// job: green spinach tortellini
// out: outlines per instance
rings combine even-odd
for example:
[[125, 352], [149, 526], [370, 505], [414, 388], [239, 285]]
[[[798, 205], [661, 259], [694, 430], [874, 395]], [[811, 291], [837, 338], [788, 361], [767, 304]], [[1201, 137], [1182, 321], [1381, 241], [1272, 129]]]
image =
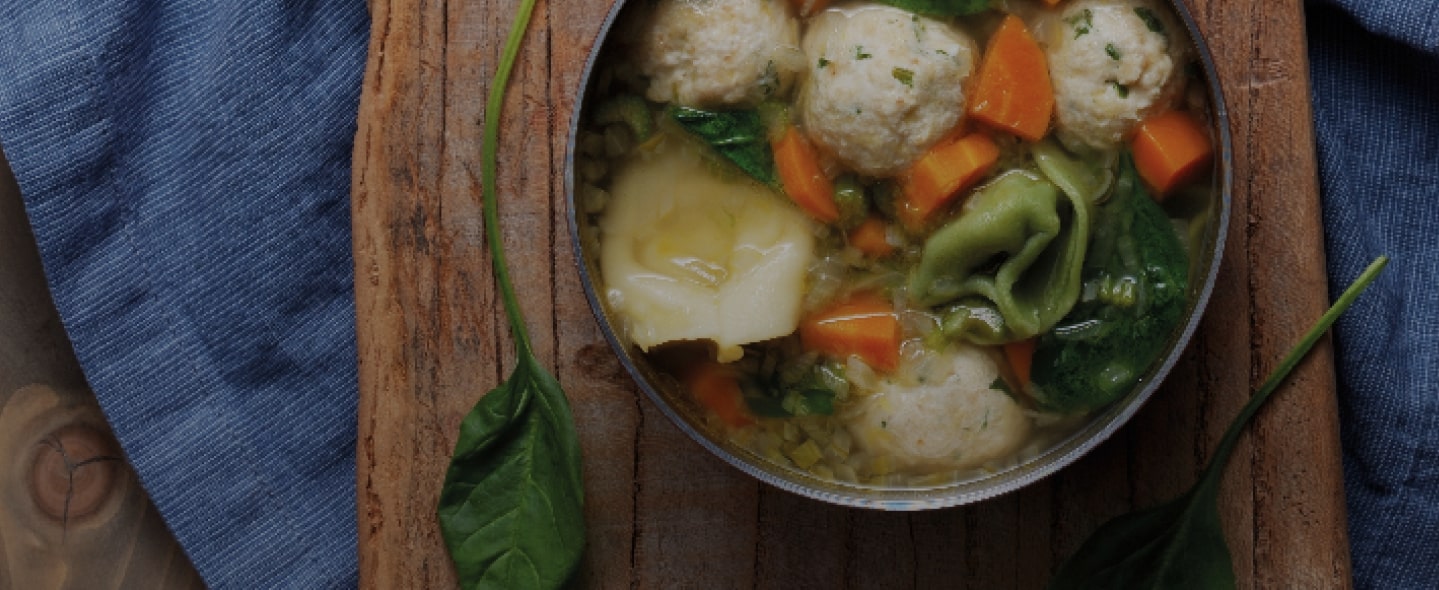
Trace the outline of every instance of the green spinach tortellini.
[[975, 343], [989, 345], [1031, 338], [1053, 326], [1074, 306], [1080, 292], [1080, 273], [1089, 238], [1090, 212], [1087, 201], [1065, 195], [1050, 182], [1031, 173], [1017, 170], [1006, 174], [971, 196], [958, 217], [933, 233], [925, 243], [919, 264], [908, 285], [914, 303], [929, 307], [946, 306], [942, 329], [946, 336], [963, 338]]

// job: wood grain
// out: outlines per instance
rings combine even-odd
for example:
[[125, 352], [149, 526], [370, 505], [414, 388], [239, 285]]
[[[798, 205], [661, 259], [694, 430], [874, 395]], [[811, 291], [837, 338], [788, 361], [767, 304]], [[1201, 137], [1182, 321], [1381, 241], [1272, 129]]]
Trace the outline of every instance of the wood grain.
[[34, 242], [12, 174], [0, 153], [0, 590], [94, 589], [98, 588], [163, 590], [205, 587], [156, 511], [123, 456], [92, 393], [87, 388], [48, 294]]
[[[589, 542], [582, 582], [593, 588], [835, 588], [908, 587], [1037, 588], [1095, 527], [1111, 516], [1175, 496], [1192, 482], [1229, 420], [1288, 347], [1327, 306], [1300, 1], [1197, 0], [1189, 4], [1212, 46], [1231, 113], [1235, 164], [1231, 233], [1211, 308], [1185, 356], [1156, 396], [1117, 436], [1068, 469], [1018, 492], [968, 507], [909, 514], [844, 509], [797, 497], [759, 483], [724, 464], [690, 441], [639, 394], [602, 340], [582, 295], [567, 233], [560, 173], [579, 74], [610, 2], [595, 0], [554, 8], [540, 1], [506, 100], [499, 184], [504, 237], [539, 357], [554, 368], [573, 405], [584, 451]], [[507, 372], [513, 361], [483, 243], [477, 173], [482, 102], [516, 1], [441, 2], [372, 0], [374, 22], [356, 143], [353, 197], [360, 355], [360, 557], [362, 586], [384, 588], [449, 587], [455, 581], [435, 524], [434, 503], [462, 413]], [[1331, 352], [1323, 342], [1242, 440], [1223, 484], [1221, 510], [1241, 587], [1346, 587], [1350, 585]]]

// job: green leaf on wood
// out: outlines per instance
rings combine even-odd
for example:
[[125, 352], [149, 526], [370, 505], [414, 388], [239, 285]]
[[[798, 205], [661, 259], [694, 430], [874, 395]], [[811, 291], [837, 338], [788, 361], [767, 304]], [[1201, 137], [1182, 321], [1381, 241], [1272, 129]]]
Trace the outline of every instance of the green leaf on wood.
[[509, 275], [498, 225], [496, 184], [499, 123], [505, 89], [536, 0], [522, 0], [516, 19], [509, 31], [485, 109], [481, 168], [484, 222], [494, 270], [516, 348], [517, 364], [508, 380], [481, 398], [464, 419], [436, 509], [441, 529], [462, 588], [535, 589], [562, 587], [574, 574], [582, 558], [585, 538], [580, 448], [568, 402], [556, 379], [535, 358]]
[[1117, 517], [1099, 528], [1058, 570], [1049, 585], [1050, 590], [1123, 588], [1130, 589], [1200, 590], [1234, 588], [1236, 581], [1219, 517], [1217, 496], [1223, 471], [1243, 430], [1258, 410], [1333, 323], [1373, 281], [1389, 260], [1381, 256], [1372, 263], [1307, 333], [1259, 388], [1228, 428], [1196, 485], [1181, 497], [1168, 503]]

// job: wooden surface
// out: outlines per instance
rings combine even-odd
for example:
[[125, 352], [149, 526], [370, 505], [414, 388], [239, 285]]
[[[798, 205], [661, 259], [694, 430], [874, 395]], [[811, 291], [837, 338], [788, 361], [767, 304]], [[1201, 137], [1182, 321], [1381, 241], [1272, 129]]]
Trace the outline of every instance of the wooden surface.
[[[1117, 436], [1071, 467], [1024, 490], [973, 506], [920, 513], [886, 513], [837, 508], [767, 487], [712, 457], [672, 426], [636, 389], [602, 340], [581, 292], [564, 220], [561, 169], [567, 128], [583, 62], [609, 7], [609, 0], [539, 3], [507, 99], [500, 166], [501, 224], [537, 352], [559, 377], [574, 407], [584, 453], [589, 537], [583, 583], [596, 588], [817, 588], [924, 587], [1037, 588], [1082, 539], [1110, 516], [1173, 497], [1188, 487], [1230, 418], [1286, 350], [1327, 305], [1300, 0], [1196, 0], [1191, 4], [1216, 56], [1231, 115], [1235, 162], [1232, 225], [1219, 282], [1200, 332], [1157, 396]], [[353, 195], [361, 401], [358, 470], [361, 581], [370, 588], [442, 588], [454, 582], [434, 518], [435, 501], [461, 417], [514, 364], [483, 245], [478, 183], [481, 105], [517, 0], [458, 2], [372, 0], [373, 29], [356, 141]], [[1330, 588], [1350, 585], [1331, 352], [1327, 342], [1318, 347], [1243, 438], [1224, 482], [1221, 511], [1242, 588]]]
[[94, 397], [86, 385], [50, 299], [18, 191], [4, 157], [0, 153], [0, 590], [97, 589], [104, 588], [157, 590], [203, 588], [203, 583], [159, 517], [124, 458]]

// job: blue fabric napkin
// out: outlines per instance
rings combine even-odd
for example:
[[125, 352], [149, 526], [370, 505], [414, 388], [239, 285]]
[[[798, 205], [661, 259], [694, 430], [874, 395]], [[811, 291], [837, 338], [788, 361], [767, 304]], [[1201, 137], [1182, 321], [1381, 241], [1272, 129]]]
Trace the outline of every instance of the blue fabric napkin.
[[1335, 327], [1347, 498], [1355, 582], [1359, 588], [1433, 588], [1439, 578], [1439, 322], [1439, 168], [1439, 0], [1338, 0], [1307, 5], [1311, 68], [1331, 292], [1336, 296], [1374, 257], [1385, 253], [1394, 259], [1383, 275]]
[[0, 141], [19, 182], [55, 301], [83, 370], [143, 484], [204, 579], [213, 588], [320, 588], [353, 586], [357, 575], [354, 476], [356, 384], [349, 205], [350, 159], [368, 32], [365, 4], [354, 0], [148, 0], [0, 0]]
[[[0, 0], [0, 139], [21, 187], [53, 294], [87, 378], [154, 502], [209, 585], [216, 588], [350, 587], [355, 584], [354, 415], [356, 398], [348, 195], [351, 145], [368, 28], [363, 2], [330, 0], [223, 2], [213, 0]], [[1388, 271], [1337, 326], [1346, 475], [1356, 583], [1365, 588], [1428, 587], [1439, 577], [1439, 290], [1439, 77], [1439, 0], [1318, 0], [1309, 2], [1310, 50], [1331, 286], [1336, 292], [1381, 252], [1395, 257]]]

